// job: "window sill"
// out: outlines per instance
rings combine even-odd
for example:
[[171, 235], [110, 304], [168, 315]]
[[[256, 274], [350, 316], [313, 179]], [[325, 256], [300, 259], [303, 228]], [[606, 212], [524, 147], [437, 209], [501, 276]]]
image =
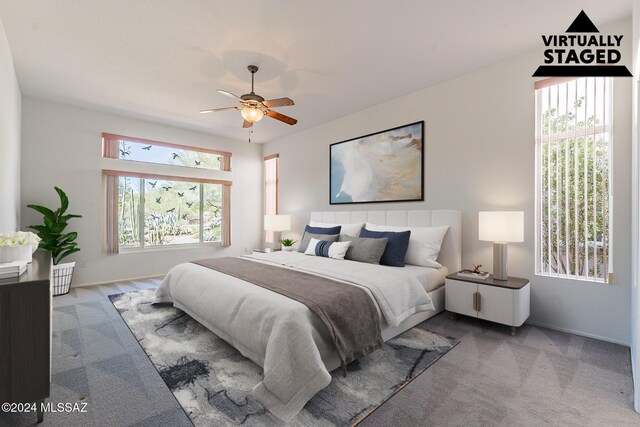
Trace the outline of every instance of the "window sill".
[[[535, 276], [551, 279], [561, 279], [561, 280], [577, 282], [588, 284], [599, 284], [607, 285], [612, 283], [603, 279], [590, 279], [568, 275], [562, 274], [547, 274], [535, 273]], [[613, 273], [609, 271], [609, 275], [613, 275]]]
[[130, 247], [120, 248], [119, 254], [142, 253], [155, 252], [172, 251], [181, 250], [202, 249], [206, 249], [208, 248], [213, 249], [222, 248], [222, 242], [210, 242], [208, 243], [186, 244], [165, 245], [161, 246], [135, 247]]

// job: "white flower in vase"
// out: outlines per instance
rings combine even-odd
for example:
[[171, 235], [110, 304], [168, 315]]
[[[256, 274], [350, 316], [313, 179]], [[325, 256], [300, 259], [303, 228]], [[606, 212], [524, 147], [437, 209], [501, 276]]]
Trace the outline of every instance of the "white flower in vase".
[[19, 231], [17, 232], [4, 233], [0, 234], [0, 262], [26, 261], [31, 263], [32, 259], [32, 254], [37, 249], [41, 239], [35, 234], [31, 232], [25, 232]]

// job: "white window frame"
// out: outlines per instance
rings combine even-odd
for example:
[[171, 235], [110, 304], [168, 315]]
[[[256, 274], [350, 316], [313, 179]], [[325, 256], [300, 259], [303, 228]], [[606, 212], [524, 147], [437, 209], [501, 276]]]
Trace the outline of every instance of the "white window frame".
[[[535, 170], [535, 275], [592, 282], [605, 283], [610, 282], [612, 251], [612, 241], [611, 236], [613, 216], [612, 203], [613, 139], [612, 125], [613, 119], [613, 83], [611, 78], [552, 78], [536, 82], [535, 87], [535, 151], [536, 155]], [[557, 144], [555, 153], [550, 149], [550, 145], [544, 143], [573, 138], [573, 145], [577, 144], [576, 137], [592, 138], [594, 142], [598, 140], [597, 136], [603, 136], [600, 147], [603, 151], [606, 143], [608, 171], [605, 190], [603, 179], [601, 188], [596, 188], [597, 157], [594, 149], [591, 156], [581, 156], [585, 163], [578, 165], [584, 169], [579, 172], [583, 180], [582, 196], [594, 192], [607, 195], [590, 202], [588, 197], [570, 197], [572, 190], [574, 195], [579, 194], [576, 164], [574, 163], [574, 174], [569, 173], [569, 144], [565, 144], [564, 168], [555, 166], [555, 210], [559, 207], [558, 197], [564, 195], [564, 230], [560, 231], [559, 215], [555, 215], [556, 244], [554, 248], [550, 234], [543, 243], [543, 199], [544, 181], [551, 182], [551, 170], [547, 168], [547, 177], [542, 177], [543, 163], [543, 149], [549, 150], [545, 153], [549, 159], [554, 153], [557, 158], [559, 151]], [[584, 117], [574, 117], [576, 127], [580, 120], [588, 122], [587, 112], [590, 102], [598, 107], [597, 97], [602, 96], [602, 112], [592, 106], [594, 114], [598, 115], [602, 122], [582, 129], [566, 130], [547, 136], [543, 134], [542, 128], [543, 102], [550, 108], [556, 106], [559, 115], [562, 105], [567, 112], [570, 105], [578, 100], [578, 85], [584, 85], [585, 101]], [[572, 255], [579, 260], [581, 255], [584, 272], [580, 275], [577, 266], [567, 272], [553, 271], [551, 259], [552, 251], [556, 256], [556, 261], [562, 257], [565, 261], [565, 270], [570, 264], [568, 251], [560, 252], [560, 237], [563, 233], [565, 241], [573, 239], [574, 249]], [[588, 219], [597, 218], [600, 213], [606, 222], [601, 242], [602, 254], [599, 257], [598, 240], [588, 238], [597, 235], [595, 222]], [[586, 217], [582, 227], [585, 233], [578, 233], [578, 227], [569, 227], [570, 222], [576, 223], [578, 209], [583, 209]], [[546, 214], [548, 230], [553, 230], [551, 198], [547, 204], [548, 210]], [[558, 185], [558, 170], [563, 168], [564, 188]], [[545, 264], [543, 253], [545, 245], [551, 248]], [[569, 203], [573, 204], [574, 219], [569, 217]], [[567, 85], [564, 91], [565, 97], [560, 96], [559, 85]], [[593, 93], [590, 93], [589, 79], [594, 79]], [[570, 96], [569, 85], [573, 85], [574, 100]], [[587, 246], [586, 256], [577, 248]], [[556, 85], [556, 99], [552, 99], [552, 89]], [[591, 275], [589, 265], [590, 260], [595, 268]], [[592, 246], [595, 261], [589, 259]], [[602, 85], [602, 93], [598, 93], [596, 85]], [[577, 163], [577, 156], [572, 154], [573, 160]], [[601, 260], [602, 269], [598, 269]], [[586, 186], [593, 183], [593, 187]], [[568, 232], [572, 228], [573, 234]]]
[[[152, 140], [107, 133], [102, 133], [102, 141], [103, 147], [102, 152], [104, 158], [110, 158], [130, 162], [134, 164], [147, 164], [211, 171], [231, 171], [231, 163], [232, 153], [224, 151], [205, 148]], [[120, 159], [119, 150], [121, 142], [127, 142], [147, 145], [153, 147], [157, 147], [174, 148], [178, 150], [190, 151], [196, 153], [212, 154], [220, 157], [220, 169], [200, 168], [174, 164], [144, 161], [131, 159]]]
[[[139, 224], [140, 244], [134, 246], [119, 244], [120, 251], [131, 251], [155, 249], [166, 248], [179, 248], [222, 244], [222, 232], [220, 240], [204, 241], [204, 229], [203, 225], [205, 208], [204, 207], [204, 184], [217, 185], [221, 185], [221, 193], [224, 187], [224, 183], [214, 181], [206, 182], [187, 179], [176, 180], [174, 177], [158, 175], [153, 178], [149, 178], [134, 176], [130, 174], [118, 175], [118, 178], [140, 179], [140, 207], [141, 217], [137, 219]], [[154, 245], [145, 243], [144, 235], [146, 223], [145, 218], [147, 214], [145, 210], [145, 206], [146, 200], [145, 196], [146, 188], [145, 184], [148, 179], [168, 181], [181, 181], [190, 184], [198, 185], [199, 201], [199, 229], [198, 242], [188, 243], [181, 243]], [[224, 223], [224, 213], [222, 220]]]

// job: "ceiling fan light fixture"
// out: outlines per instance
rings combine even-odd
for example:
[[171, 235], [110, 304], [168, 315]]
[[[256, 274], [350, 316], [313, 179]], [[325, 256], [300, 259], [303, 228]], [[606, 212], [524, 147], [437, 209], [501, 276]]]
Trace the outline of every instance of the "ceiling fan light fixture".
[[247, 106], [248, 107], [244, 107], [241, 111], [241, 114], [245, 120], [251, 123], [255, 123], [259, 121], [263, 118], [264, 114], [261, 110], [255, 107], [251, 107]]

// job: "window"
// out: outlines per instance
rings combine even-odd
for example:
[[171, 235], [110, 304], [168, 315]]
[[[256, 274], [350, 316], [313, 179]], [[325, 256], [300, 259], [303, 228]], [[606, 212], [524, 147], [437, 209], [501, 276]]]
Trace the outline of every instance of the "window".
[[[220, 172], [208, 172], [200, 171], [194, 176], [185, 175], [184, 166], [199, 169], [220, 169], [224, 172], [230, 170], [231, 153], [201, 149], [107, 134], [103, 134], [104, 156], [118, 160], [116, 165], [126, 170], [103, 169], [106, 183], [106, 253], [119, 253], [121, 248], [148, 248], [172, 245], [199, 244], [218, 241], [224, 246], [230, 246], [230, 197], [231, 181], [200, 177], [204, 174], [220, 174]], [[160, 169], [182, 174], [177, 175], [146, 173], [150, 169]], [[157, 163], [163, 166], [141, 165], [144, 163]], [[166, 157], [166, 148], [172, 152], [172, 156]], [[173, 154], [177, 155], [174, 163]]]
[[611, 78], [592, 78], [574, 79], [548, 79], [536, 83], [536, 244], [536, 273], [541, 275], [604, 282], [608, 282], [610, 235], [611, 132]]
[[176, 144], [154, 141], [143, 139], [103, 133], [103, 157], [139, 162], [204, 169], [229, 171], [231, 153], [195, 147], [189, 147]]
[[124, 176], [118, 176], [118, 226], [119, 244], [121, 248], [187, 244], [210, 242], [222, 242], [222, 184], [183, 181], [154, 179]]
[[[278, 153], [264, 158], [264, 164], [265, 206], [264, 211], [265, 215], [278, 213], [278, 203], [279, 157]], [[266, 230], [265, 235], [265, 242], [273, 242], [274, 238], [274, 233]]]

